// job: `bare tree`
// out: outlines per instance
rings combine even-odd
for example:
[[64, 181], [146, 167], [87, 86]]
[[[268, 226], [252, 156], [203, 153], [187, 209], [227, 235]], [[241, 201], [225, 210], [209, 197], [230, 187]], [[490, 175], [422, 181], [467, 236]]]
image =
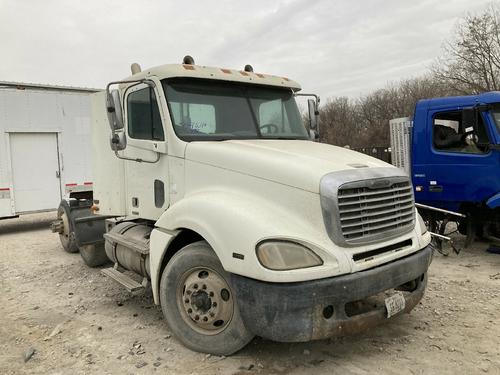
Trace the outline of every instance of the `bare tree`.
[[444, 45], [444, 54], [437, 61], [433, 69], [435, 77], [452, 89], [461, 94], [474, 94], [486, 91], [500, 90], [500, 12], [498, 6], [492, 5], [479, 15], [467, 15], [457, 26], [454, 39]]
[[385, 88], [377, 90], [354, 101], [344, 97], [330, 98], [320, 109], [321, 141], [342, 146], [348, 145], [354, 147], [389, 146], [389, 134], [388, 121], [393, 118], [408, 116], [412, 114], [417, 101], [421, 99], [447, 95], [452, 94], [447, 87], [428, 74], [427, 76], [405, 80], [387, 85]]
[[389, 84], [385, 87], [354, 100], [343, 97], [330, 98], [320, 109], [321, 131], [321, 141], [342, 146], [362, 147], [389, 146], [389, 120], [394, 118], [408, 116], [412, 114], [418, 100], [428, 98], [462, 94], [470, 94], [500, 89], [500, 9], [492, 5], [479, 15], [467, 15], [457, 26], [454, 39], [445, 45], [444, 55], [437, 61], [430, 74]]
[[361, 133], [359, 127], [361, 124], [357, 120], [356, 105], [346, 97], [338, 97], [334, 98], [330, 98], [325, 104], [321, 106], [320, 113], [320, 130], [321, 142], [333, 144], [341, 146], [357, 144], [359, 143], [359, 137]]

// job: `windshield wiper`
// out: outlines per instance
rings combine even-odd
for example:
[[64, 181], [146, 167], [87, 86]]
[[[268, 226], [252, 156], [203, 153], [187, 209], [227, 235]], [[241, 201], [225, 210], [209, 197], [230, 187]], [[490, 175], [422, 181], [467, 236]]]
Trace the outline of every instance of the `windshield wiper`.
[[250, 109], [250, 110], [255, 127], [257, 132], [258, 138], [263, 138], [262, 135], [258, 120], [257, 119], [256, 115], [250, 101], [250, 98], [247, 96], [245, 96], [246, 101]]

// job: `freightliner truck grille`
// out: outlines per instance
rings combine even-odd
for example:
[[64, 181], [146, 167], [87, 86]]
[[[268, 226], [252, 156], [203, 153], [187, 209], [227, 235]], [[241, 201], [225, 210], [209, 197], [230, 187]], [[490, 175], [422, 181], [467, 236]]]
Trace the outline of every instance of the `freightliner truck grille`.
[[414, 226], [414, 206], [412, 186], [408, 181], [392, 182], [389, 186], [379, 187], [381, 188], [364, 186], [356, 187], [350, 187], [351, 184], [347, 184], [340, 187], [338, 193], [338, 206], [342, 233], [347, 242], [393, 231], [404, 231]]
[[415, 214], [413, 189], [408, 177], [401, 170], [394, 168], [367, 168], [356, 170], [348, 170], [330, 173], [322, 178], [320, 188], [321, 203], [325, 225], [330, 238], [336, 243], [343, 246], [353, 246], [385, 241], [409, 232], [415, 227]]

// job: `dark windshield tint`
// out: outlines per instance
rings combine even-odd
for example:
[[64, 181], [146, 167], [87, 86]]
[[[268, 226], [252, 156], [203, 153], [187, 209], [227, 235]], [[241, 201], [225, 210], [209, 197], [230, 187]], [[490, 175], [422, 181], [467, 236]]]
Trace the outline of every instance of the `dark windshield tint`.
[[260, 138], [273, 139], [308, 139], [306, 130], [303, 125], [293, 94], [291, 90], [261, 86], [216, 81], [212, 80], [177, 78], [162, 81], [169, 108], [171, 118], [175, 132], [181, 139], [189, 141], [194, 140], [254, 139]]

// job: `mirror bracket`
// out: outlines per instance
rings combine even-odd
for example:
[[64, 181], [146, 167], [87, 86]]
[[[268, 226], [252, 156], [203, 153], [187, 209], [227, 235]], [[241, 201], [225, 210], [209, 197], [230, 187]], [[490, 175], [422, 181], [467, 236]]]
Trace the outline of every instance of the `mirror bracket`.
[[126, 149], [126, 138], [124, 130], [123, 131], [124, 125], [123, 114], [119, 92], [118, 90], [110, 90], [111, 86], [115, 85], [131, 83], [139, 84], [143, 83], [152, 89], [156, 86], [153, 80], [143, 78], [141, 79], [131, 80], [115, 81], [108, 83], [105, 90], [106, 92], [106, 107], [108, 115], [108, 119], [111, 129], [110, 145], [115, 154], [119, 159], [149, 163], [155, 163], [159, 161], [160, 157], [160, 153], [157, 152], [156, 158], [153, 160], [146, 160], [138, 158], [129, 158], [121, 155], [117, 152]]

